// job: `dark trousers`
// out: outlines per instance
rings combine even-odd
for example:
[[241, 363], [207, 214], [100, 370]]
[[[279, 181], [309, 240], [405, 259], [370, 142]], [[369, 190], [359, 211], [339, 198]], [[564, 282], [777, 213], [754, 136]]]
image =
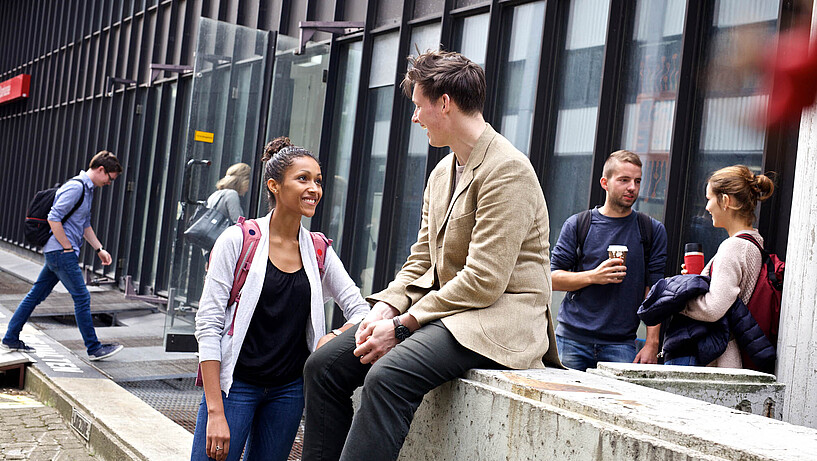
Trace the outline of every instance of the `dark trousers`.
[[[423, 326], [372, 365], [363, 365], [352, 353], [355, 348], [354, 335], [357, 328], [351, 328], [312, 354], [305, 364], [306, 421], [303, 454], [303, 461], [326, 460], [393, 460], [397, 458], [416, 410], [427, 392], [450, 380], [461, 376], [470, 368], [503, 368], [495, 362], [461, 346], [439, 320]], [[363, 385], [360, 409], [354, 414], [351, 399], [352, 391]]]

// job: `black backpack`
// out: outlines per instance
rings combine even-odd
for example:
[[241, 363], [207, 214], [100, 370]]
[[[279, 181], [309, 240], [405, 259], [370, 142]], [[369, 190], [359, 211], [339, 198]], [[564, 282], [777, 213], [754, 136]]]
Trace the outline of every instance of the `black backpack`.
[[[60, 186], [60, 183], [51, 188], [39, 191], [35, 195], [28, 206], [24, 225], [24, 236], [26, 241], [30, 244], [36, 246], [45, 246], [51, 235], [51, 229], [47, 219], [49, 213], [54, 203], [56, 193]], [[71, 210], [65, 215], [61, 221], [63, 225], [84, 202], [85, 188], [84, 183], [78, 179], [72, 178], [71, 180], [79, 182], [83, 187], [83, 191], [80, 198]]]
[[[650, 256], [652, 245], [652, 228], [651, 217], [644, 213], [636, 211], [637, 215], [637, 219], [643, 250], [645, 273], [645, 286], [649, 287], [649, 273], [648, 269]], [[591, 223], [591, 218], [592, 210], [585, 210], [577, 215], [576, 232], [576, 263], [573, 269], [574, 272], [579, 272], [581, 261], [583, 257], [583, 246], [588, 235]], [[578, 292], [569, 292], [575, 296]]]

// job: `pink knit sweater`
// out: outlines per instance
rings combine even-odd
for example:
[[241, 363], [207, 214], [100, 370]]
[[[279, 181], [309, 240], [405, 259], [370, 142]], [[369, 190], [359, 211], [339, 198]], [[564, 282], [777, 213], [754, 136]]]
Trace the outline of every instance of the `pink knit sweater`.
[[[711, 322], [721, 319], [739, 296], [747, 304], [752, 295], [761, 269], [762, 259], [761, 254], [751, 242], [733, 236], [723, 241], [712, 259], [705, 267], [702, 274], [712, 276], [709, 292], [688, 302], [686, 307], [681, 313], [697, 320]], [[730, 340], [724, 353], [708, 366], [731, 368], [742, 368], [742, 361], [736, 340]], [[763, 239], [756, 230], [737, 232], [751, 235], [763, 246]]]

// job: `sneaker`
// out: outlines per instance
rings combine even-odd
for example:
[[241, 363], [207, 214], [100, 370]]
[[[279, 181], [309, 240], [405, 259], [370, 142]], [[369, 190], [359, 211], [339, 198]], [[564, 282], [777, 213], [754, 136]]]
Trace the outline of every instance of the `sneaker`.
[[27, 345], [23, 341], [19, 340], [20, 339], [7, 341], [4, 338], [0, 344], [0, 348], [6, 351], [14, 351], [31, 353], [35, 352], [35, 349]]
[[93, 353], [88, 354], [91, 361], [96, 361], [106, 359], [111, 357], [123, 350], [125, 348], [121, 344], [115, 343], [110, 343], [108, 344], [102, 344], [98, 350]]

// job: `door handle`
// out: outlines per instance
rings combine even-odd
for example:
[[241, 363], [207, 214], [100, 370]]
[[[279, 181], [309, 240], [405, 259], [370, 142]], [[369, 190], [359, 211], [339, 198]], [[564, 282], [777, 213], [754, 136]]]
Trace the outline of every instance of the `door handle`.
[[195, 205], [203, 205], [207, 202], [200, 200], [195, 200], [190, 197], [191, 185], [191, 176], [194, 166], [205, 166], [209, 167], [212, 163], [210, 160], [204, 159], [189, 159], [186, 164], [184, 173], [182, 199], [184, 204]]

